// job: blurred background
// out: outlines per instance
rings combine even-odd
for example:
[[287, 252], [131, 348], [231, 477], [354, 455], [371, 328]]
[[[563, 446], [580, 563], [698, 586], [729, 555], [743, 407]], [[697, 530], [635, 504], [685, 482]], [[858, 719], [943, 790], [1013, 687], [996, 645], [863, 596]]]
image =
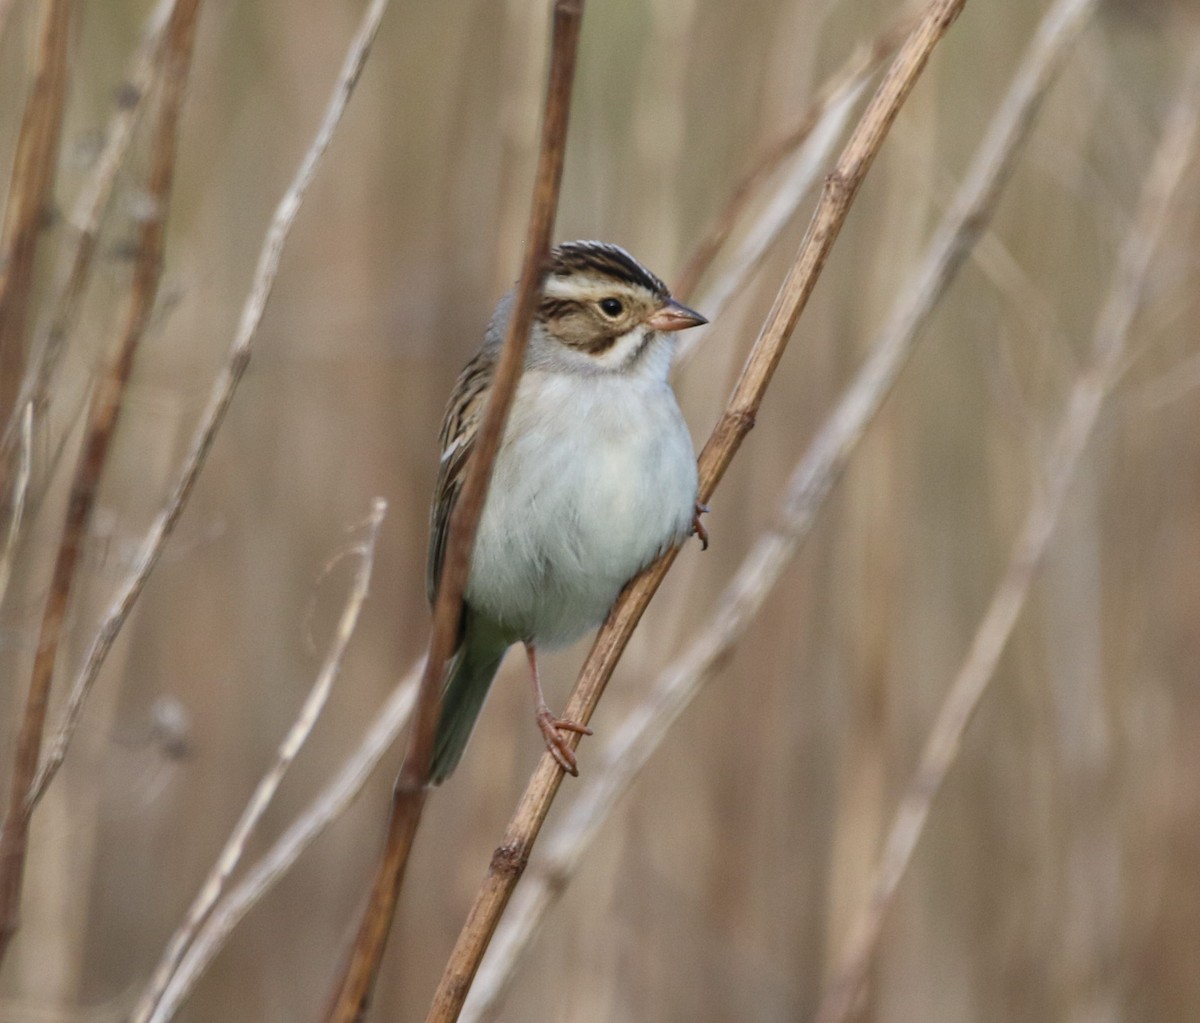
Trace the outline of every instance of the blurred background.
[[[424, 4], [394, 0], [348, 113], [297, 220], [249, 367], [187, 509], [100, 678], [63, 770], [34, 819], [21, 929], [0, 975], [0, 1020], [124, 1019], [317, 674], [345, 598], [371, 498], [388, 501], [367, 604], [328, 706], [246, 853], [258, 856], [346, 758], [426, 643], [425, 533], [443, 401], [520, 263], [544, 71], [547, 0]], [[1200, 20], [1191, 2], [1108, 0], [1096, 13], [1056, 82], [981, 247], [961, 271], [806, 542], [747, 635], [679, 721], [594, 843], [517, 974], [498, 1020], [811, 1020], [868, 888], [885, 829], [1007, 559], [1089, 338]], [[1200, 1018], [1200, 359], [1196, 338], [1197, 171], [1189, 171], [1129, 342], [1129, 366], [1084, 457], [1031, 594], [890, 911], [858, 1018], [877, 1021], [1180, 1020]], [[204, 1], [184, 115], [160, 306], [138, 359], [76, 588], [51, 716], [171, 482], [232, 337], [267, 224], [317, 126], [364, 4]], [[799, 119], [826, 78], [901, 11], [887, 0], [648, 0], [587, 7], [556, 237], [616, 241], [670, 282], [758, 155]], [[711, 504], [709, 552], [686, 547], [619, 666], [580, 754], [582, 774], [664, 667], [706, 626], [724, 585], [775, 514], [788, 476], [920, 266], [928, 240], [1049, 3], [974, 0], [937, 50], [872, 170], [745, 445]], [[440, 970], [541, 747], [520, 657], [504, 666], [461, 769], [428, 803], [376, 998], [375, 1020], [422, 1020]], [[316, 1020], [358, 918], [402, 747], [398, 743], [352, 807], [245, 920], [176, 1018], [184, 1020]], [[88, 389], [122, 325], [149, 144], [143, 125], [101, 239], [101, 262], [33, 457], [33, 505], [0, 614], [0, 775], [6, 780]], [[80, 5], [56, 198], [68, 211], [91, 168], [149, 3], [108, 0]], [[812, 212], [812, 192], [676, 383], [698, 448], [710, 431]], [[39, 18], [33, 0], [14, 0], [0, 36], [0, 168], [10, 169]], [[588, 642], [545, 658], [551, 702], [562, 706]], [[45, 281], [72, 240], [60, 214], [43, 236]], [[683, 300], [701, 310], [733, 247]], [[548, 826], [561, 817], [579, 783], [567, 779]]]

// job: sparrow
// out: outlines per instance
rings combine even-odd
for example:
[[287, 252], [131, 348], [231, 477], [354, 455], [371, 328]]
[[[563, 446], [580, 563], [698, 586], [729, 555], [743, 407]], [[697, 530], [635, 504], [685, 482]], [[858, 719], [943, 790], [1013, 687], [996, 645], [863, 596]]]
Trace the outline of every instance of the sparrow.
[[[705, 317], [674, 300], [663, 282], [619, 246], [596, 241], [574, 241], [553, 248], [531, 328], [524, 368], [500, 445], [474, 545], [460, 623], [459, 640], [444, 690], [429, 780], [436, 785], [447, 778], [459, 762], [494, 677], [509, 647], [520, 641], [526, 650], [534, 692], [536, 721], [550, 753], [565, 771], [577, 775], [577, 761], [563, 733], [592, 734], [586, 726], [554, 716], [547, 705], [538, 672], [537, 649], [566, 645], [600, 624], [629, 579], [694, 532], [707, 548], [707, 534], [699, 519], [697, 466], [690, 435], [668, 379], [675, 332], [706, 323]], [[514, 300], [512, 291], [498, 302], [481, 348], [461, 372], [448, 403], [440, 434], [441, 455], [431, 512], [426, 596], [434, 604], [452, 515], [492, 383]]]

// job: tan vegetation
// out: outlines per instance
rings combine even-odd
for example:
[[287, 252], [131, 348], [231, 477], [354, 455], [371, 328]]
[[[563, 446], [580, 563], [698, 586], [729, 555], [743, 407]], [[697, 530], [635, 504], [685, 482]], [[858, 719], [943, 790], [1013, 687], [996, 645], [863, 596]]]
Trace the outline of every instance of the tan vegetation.
[[[581, 779], [565, 779], [462, 1017], [466, 1020], [1180, 1020], [1199, 1016], [1200, 692], [1200, 375], [1195, 333], [1200, 18], [1191, 3], [970, 1], [934, 54], [873, 163], [761, 404], [734, 405], [717, 438], [749, 432], [710, 502], [711, 550], [683, 549], [616, 667], [579, 750]], [[284, 5], [158, 0], [0, 2], [0, 374], [0, 595], [0, 774], [7, 818], [0, 848], [0, 1019], [318, 1020], [344, 967], [382, 841], [413, 677], [430, 638], [423, 560], [441, 406], [498, 296], [520, 273], [546, 71], [550, 3]], [[812, 217], [822, 185], [909, 25], [894, 4], [650, 0], [586, 7], [555, 236], [620, 242], [712, 318], [676, 382], [699, 450], [718, 421]], [[423, 1020], [484, 872], [523, 864], [524, 845], [496, 850], [530, 778], [554, 795], [517, 657], [502, 673], [459, 772], [426, 800], [370, 1018]], [[562, 708], [587, 646], [547, 656], [543, 672]], [[26, 709], [31, 676], [50, 692], [44, 731]], [[583, 676], [603, 687], [607, 639]], [[826, 208], [847, 188], [842, 173], [825, 184]], [[787, 291], [772, 320], [788, 336]]]

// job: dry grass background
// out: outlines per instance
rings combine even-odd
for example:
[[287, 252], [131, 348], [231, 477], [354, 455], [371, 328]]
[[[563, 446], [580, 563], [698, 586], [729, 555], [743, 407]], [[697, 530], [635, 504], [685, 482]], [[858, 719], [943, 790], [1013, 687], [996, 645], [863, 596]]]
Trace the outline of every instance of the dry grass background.
[[[540, 0], [430, 5], [394, 1], [358, 91], [297, 222], [250, 366], [188, 508], [101, 677], [65, 766], [34, 818], [21, 930], [0, 976], [0, 1020], [122, 1020], [319, 672], [356, 566], [337, 555], [359, 539], [374, 495], [388, 500], [368, 601], [326, 710], [249, 849], [259, 854], [339, 765], [428, 636], [423, 589], [427, 507], [443, 400], [519, 262], [542, 81], [547, 5]], [[671, 734], [589, 851], [515, 980], [499, 1020], [810, 1020], [869, 883], [884, 831], [1000, 574], [1091, 332], [1199, 22], [1191, 3], [1104, 3], [1057, 81], [984, 241], [940, 305], [916, 355], [764, 612]], [[1182, 187], [1129, 343], [1130, 363], [1088, 448], [1028, 602], [888, 916], [861, 1018], [884, 1020], [1182, 1020], [1200, 1017], [1200, 686], [1200, 354], [1196, 346], [1197, 172]], [[76, 669], [98, 616], [168, 487], [237, 322], [265, 226], [317, 124], [361, 4], [204, 3], [183, 124], [159, 312], [141, 350], [85, 555], [58, 679]], [[793, 123], [826, 76], [897, 13], [885, 2], [656, 0], [588, 7], [557, 236], [616, 240], [670, 280], [755, 154]], [[619, 667], [581, 751], [581, 768], [712, 610], [715, 597], [773, 514], [788, 472], [849, 381], [918, 261], [1047, 4], [970, 2], [918, 85], [868, 179], [747, 442], [712, 504], [710, 552], [684, 551]], [[471, 897], [541, 747], [517, 657], [504, 669], [461, 770], [429, 801], [377, 995], [375, 1019], [420, 1019]], [[378, 844], [397, 750], [351, 809], [244, 922], [177, 1019], [315, 1019], [352, 930]], [[81, 402], [120, 326], [150, 133], [143, 127], [101, 243], [103, 261], [33, 458], [34, 502], [0, 615], [4, 750], [13, 743], [62, 511]], [[67, 211], [86, 174], [148, 3], [85, 3], [75, 43], [57, 199]], [[706, 437], [804, 227], [806, 206], [677, 385], [696, 440]], [[0, 41], [0, 168], [11, 166], [37, 12], [16, 0]], [[560, 703], [586, 646], [546, 658]], [[44, 269], [70, 238], [60, 218], [46, 231]], [[568, 779], [550, 826], [572, 799]]]

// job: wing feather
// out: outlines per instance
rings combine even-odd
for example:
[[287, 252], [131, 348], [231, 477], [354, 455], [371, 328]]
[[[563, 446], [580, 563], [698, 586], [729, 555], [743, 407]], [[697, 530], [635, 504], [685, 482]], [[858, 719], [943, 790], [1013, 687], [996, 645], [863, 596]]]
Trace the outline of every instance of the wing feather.
[[430, 536], [427, 566], [427, 596], [431, 605], [435, 601], [447, 544], [451, 517], [463, 484], [465, 469], [471, 455], [484, 409], [491, 387], [497, 355], [497, 348], [489, 343], [465, 367], [459, 377], [446, 409], [439, 437], [442, 452], [430, 518]]

